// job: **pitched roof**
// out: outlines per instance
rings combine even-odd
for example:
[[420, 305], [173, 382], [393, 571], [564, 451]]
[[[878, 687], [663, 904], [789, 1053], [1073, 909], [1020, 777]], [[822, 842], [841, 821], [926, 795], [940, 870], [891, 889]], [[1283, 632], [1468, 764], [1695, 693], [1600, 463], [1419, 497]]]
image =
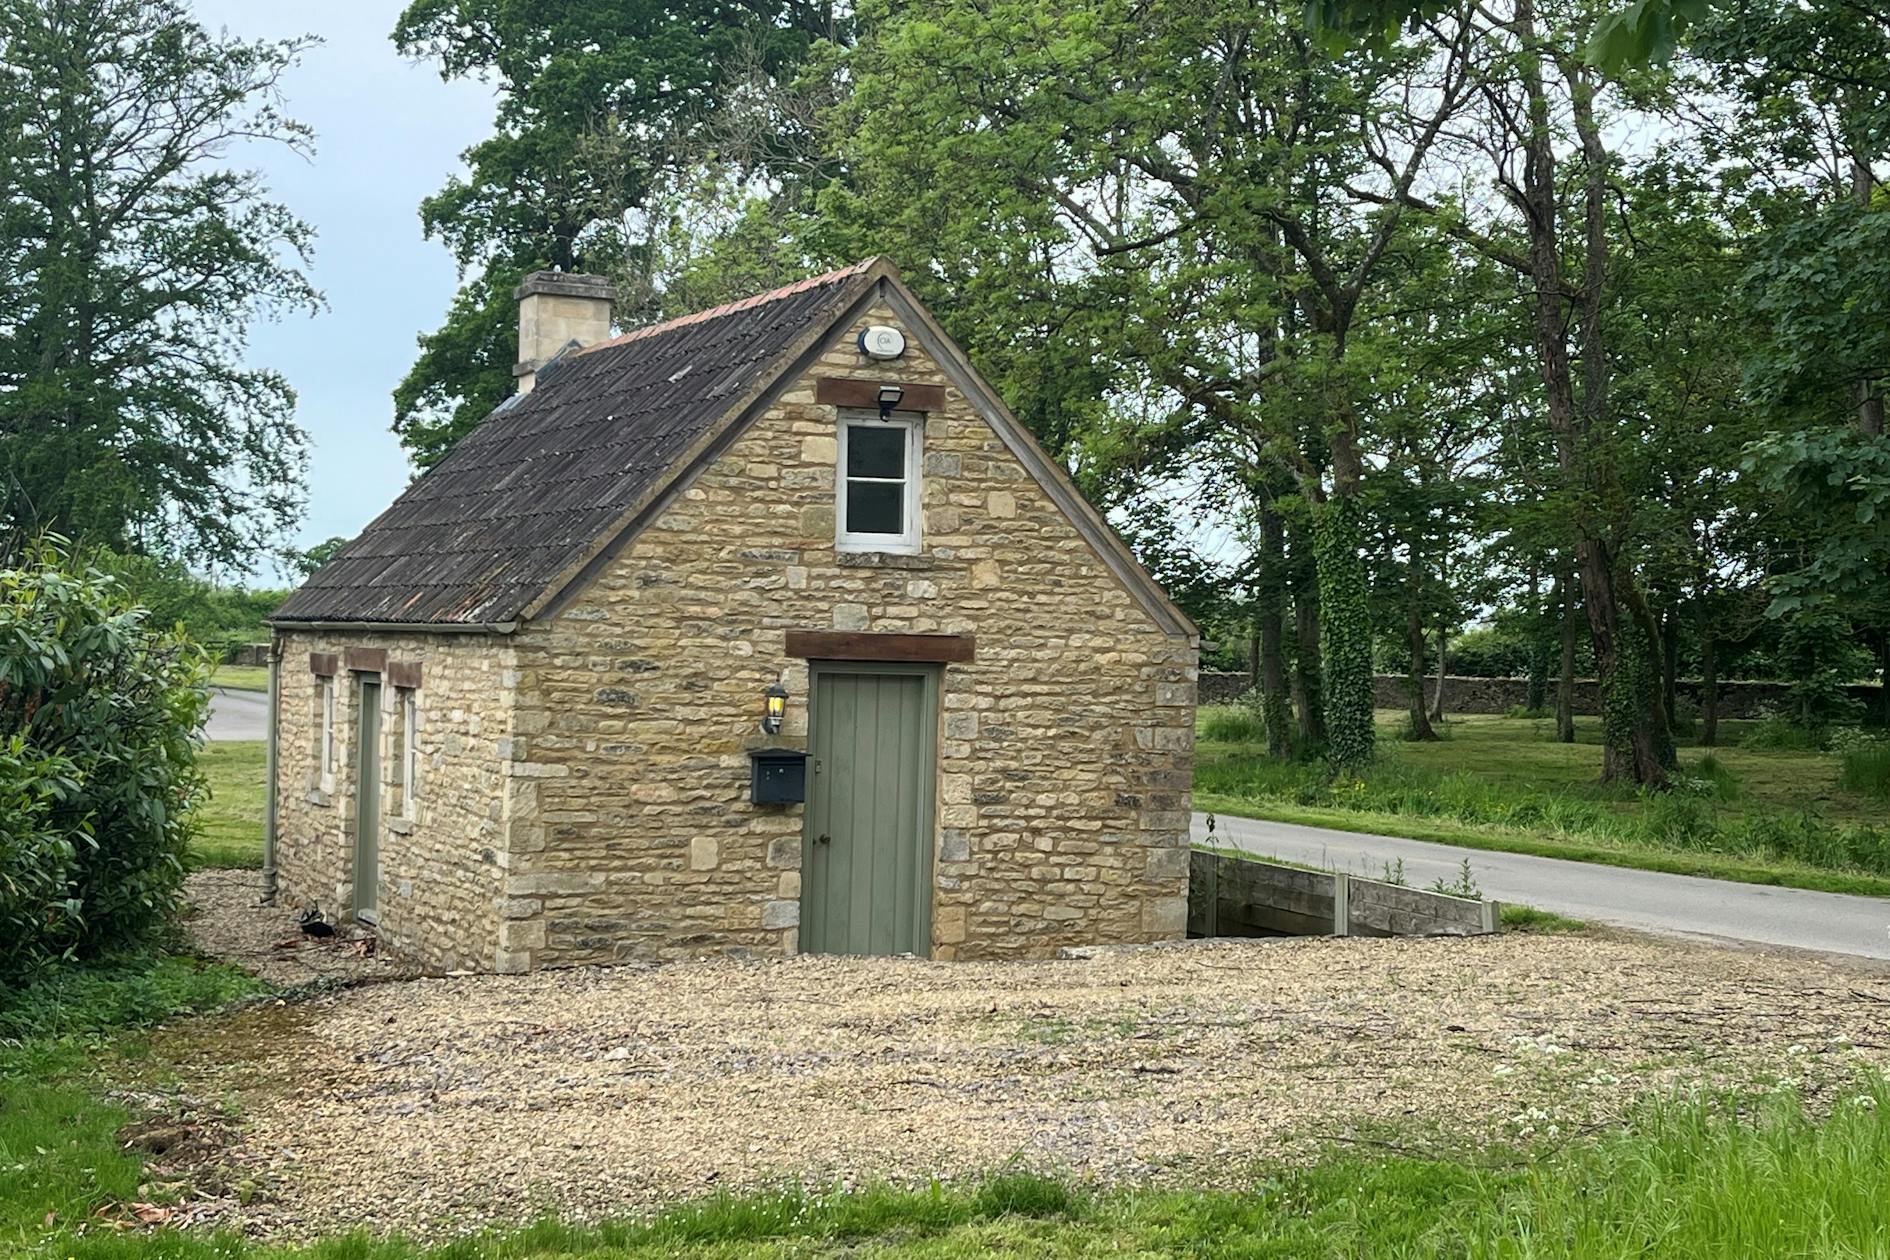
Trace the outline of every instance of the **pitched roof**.
[[873, 283], [874, 259], [756, 296], [632, 332], [555, 360], [531, 392], [508, 399], [287, 600], [271, 620], [400, 623], [441, 628], [512, 623], [596, 545], [718, 421], [785, 367], [789, 349], [826, 328]]

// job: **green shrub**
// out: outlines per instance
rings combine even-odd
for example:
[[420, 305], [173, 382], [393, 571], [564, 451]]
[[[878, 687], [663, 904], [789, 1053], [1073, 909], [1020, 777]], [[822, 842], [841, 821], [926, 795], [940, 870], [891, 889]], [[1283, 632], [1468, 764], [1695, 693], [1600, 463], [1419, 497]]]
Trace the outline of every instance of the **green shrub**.
[[1520, 633], [1515, 626], [1470, 628], [1450, 641], [1447, 658], [1448, 671], [1453, 675], [1481, 677], [1523, 677], [1528, 673], [1534, 646], [1526, 634]]
[[1263, 722], [1253, 710], [1242, 705], [1209, 706], [1201, 711], [1199, 723], [1199, 737], [1208, 741], [1235, 743], [1264, 743], [1266, 736]]
[[207, 661], [190, 643], [153, 633], [116, 580], [93, 568], [73, 565], [54, 542], [35, 546], [20, 566], [0, 571], [0, 739], [6, 740], [0, 768], [0, 981], [14, 981], [52, 958], [96, 956], [139, 944], [171, 916], [182, 877], [191, 810], [203, 787], [194, 763], [195, 740], [208, 710]]
[[1843, 751], [1840, 786], [1843, 790], [1890, 800], [1890, 740], [1878, 740], [1872, 742], [1855, 744]]
[[95, 558], [97, 566], [119, 582], [132, 602], [147, 610], [147, 623], [161, 630], [177, 629], [208, 652], [217, 663], [229, 663], [243, 645], [267, 641], [270, 635], [266, 620], [291, 592], [280, 589], [251, 589], [214, 585], [180, 565], [148, 557], [100, 551]]

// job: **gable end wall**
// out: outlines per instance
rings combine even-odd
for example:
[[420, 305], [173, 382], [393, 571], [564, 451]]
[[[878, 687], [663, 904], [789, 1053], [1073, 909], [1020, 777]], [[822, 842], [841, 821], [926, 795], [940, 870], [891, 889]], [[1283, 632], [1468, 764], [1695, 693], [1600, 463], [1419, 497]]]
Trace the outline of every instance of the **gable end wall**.
[[[1197, 644], [1165, 633], [911, 335], [906, 357], [884, 366], [863, 359], [853, 344], [864, 323], [900, 323], [883, 303], [830, 340], [818, 361], [552, 617], [519, 630], [513, 818], [501, 933], [534, 967], [732, 950], [793, 954], [798, 946], [802, 809], [750, 805], [746, 749], [772, 743], [805, 746], [808, 669], [784, 652], [788, 629], [975, 634], [976, 660], [943, 669], [934, 833], [933, 950], [935, 957], [1041, 956], [1066, 945], [1175, 939], [1184, 929]], [[947, 404], [925, 422], [924, 553], [916, 557], [843, 557], [834, 552], [836, 409], [815, 404], [815, 379], [826, 374], [945, 386]], [[758, 732], [763, 690], [779, 679], [792, 694], [786, 730], [773, 741]]]

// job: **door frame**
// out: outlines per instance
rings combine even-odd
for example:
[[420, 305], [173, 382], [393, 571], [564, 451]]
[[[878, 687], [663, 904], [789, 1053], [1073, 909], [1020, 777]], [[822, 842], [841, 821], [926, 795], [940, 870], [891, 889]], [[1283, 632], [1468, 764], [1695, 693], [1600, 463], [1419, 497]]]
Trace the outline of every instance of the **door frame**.
[[[820, 675], [870, 675], [916, 676], [923, 680], [921, 727], [922, 736], [919, 809], [920, 879], [914, 907], [915, 918], [923, 927], [923, 946], [914, 955], [929, 959], [935, 950], [934, 897], [937, 875], [939, 829], [937, 808], [943, 664], [854, 660], [809, 659], [808, 664], [808, 751], [817, 777], [822, 750], [816, 746], [818, 685]], [[813, 870], [814, 812], [811, 794], [803, 813], [802, 852], [803, 881], [801, 899], [805, 909], [808, 887], [805, 875]], [[801, 942], [805, 946], [807, 922], [801, 924]]]
[[[384, 804], [385, 770], [382, 754], [385, 733], [381, 701], [384, 689], [380, 673], [360, 671], [355, 676], [354, 822], [353, 871], [351, 909], [355, 919], [371, 925], [378, 923], [380, 906], [379, 893]], [[371, 794], [374, 807], [371, 812], [364, 808]]]

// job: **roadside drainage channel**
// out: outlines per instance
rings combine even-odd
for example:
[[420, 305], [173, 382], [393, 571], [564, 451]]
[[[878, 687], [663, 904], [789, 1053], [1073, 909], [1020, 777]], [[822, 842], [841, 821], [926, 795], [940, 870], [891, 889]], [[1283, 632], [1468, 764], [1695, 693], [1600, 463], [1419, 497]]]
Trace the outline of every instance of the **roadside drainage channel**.
[[1374, 937], [1492, 934], [1498, 930], [1500, 903], [1450, 895], [1333, 872], [1315, 871], [1197, 849], [1191, 851], [1187, 929], [1190, 938], [1330, 935]]

